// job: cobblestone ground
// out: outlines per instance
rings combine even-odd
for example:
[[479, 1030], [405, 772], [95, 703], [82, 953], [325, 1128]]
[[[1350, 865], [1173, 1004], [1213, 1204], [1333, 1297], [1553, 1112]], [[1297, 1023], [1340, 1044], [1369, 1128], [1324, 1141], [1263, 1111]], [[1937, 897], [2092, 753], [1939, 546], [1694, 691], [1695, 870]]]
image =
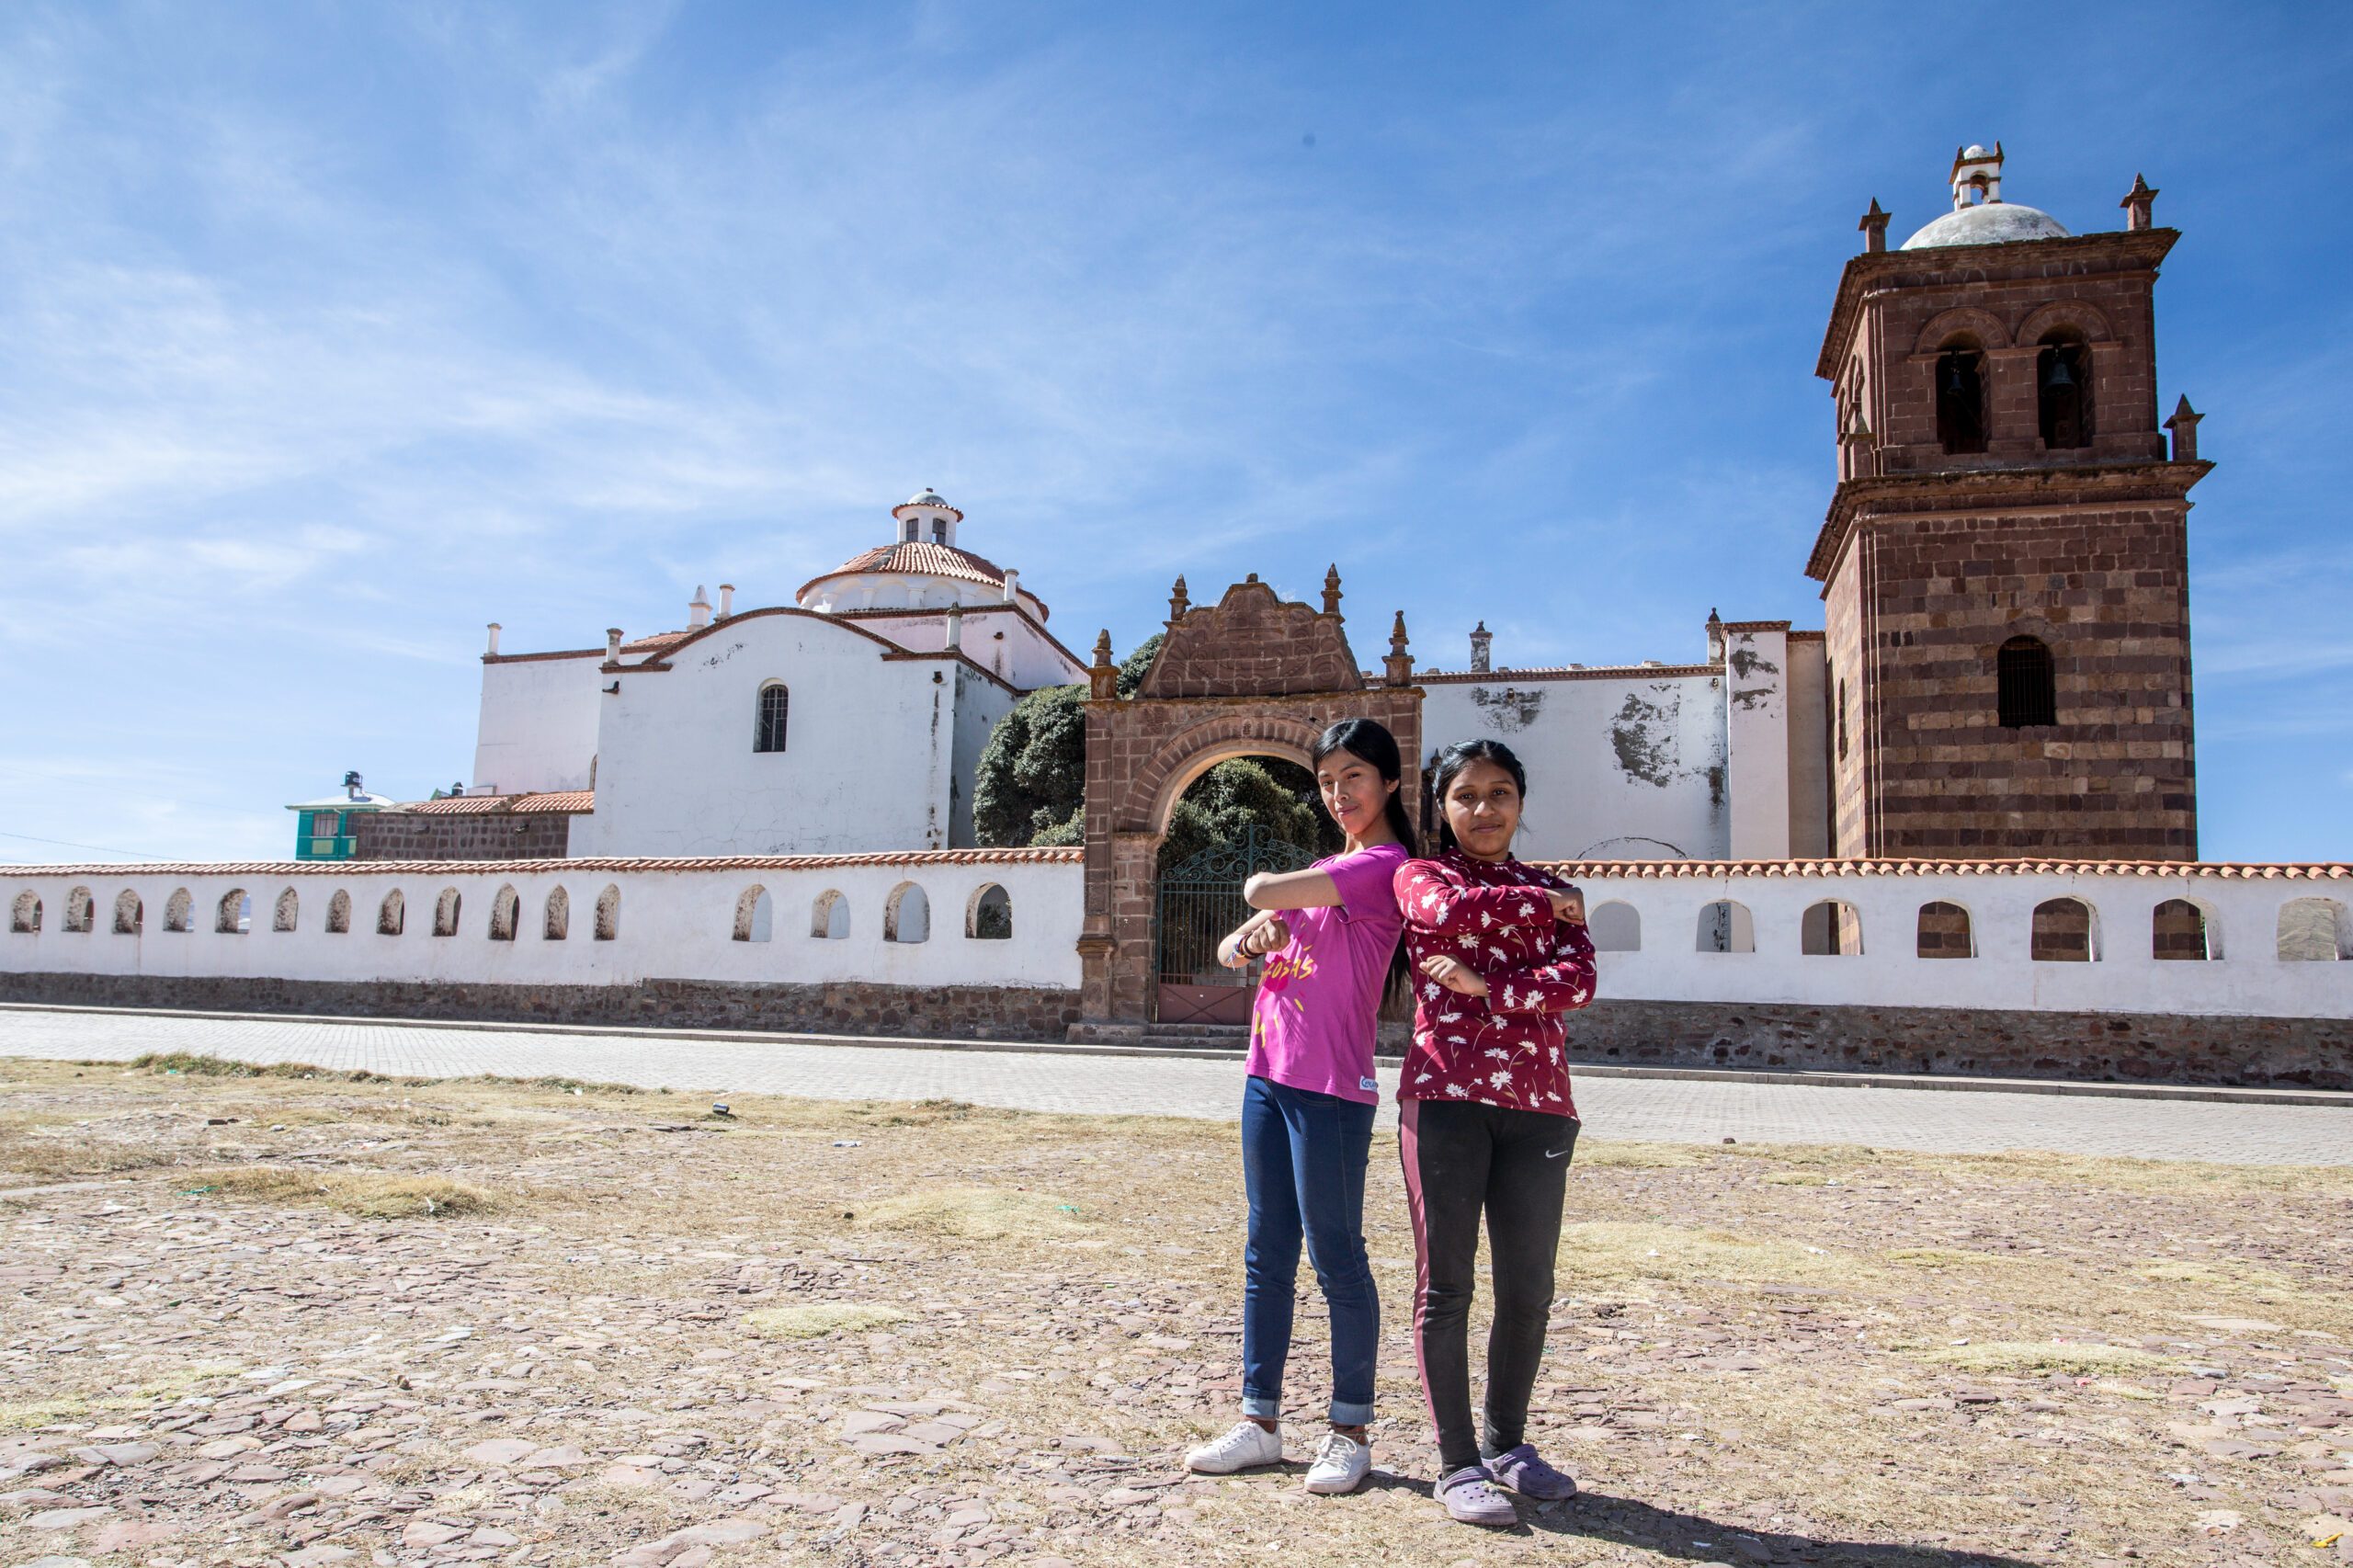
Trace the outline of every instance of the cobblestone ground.
[[[250, 1075], [187, 1055], [139, 1068], [0, 1060], [0, 1564], [9, 1568], [2242, 1568], [2353, 1563], [2352, 1170], [1784, 1145], [1580, 1141], [1529, 1438], [1584, 1482], [1575, 1502], [1519, 1502], [1511, 1530], [1449, 1525], [1429, 1494], [1437, 1468], [1407, 1332], [1413, 1257], [1393, 1136], [1377, 1135], [1366, 1191], [1367, 1245], [1384, 1306], [1372, 1439], [1380, 1469], [1357, 1496], [1313, 1498], [1300, 1489], [1329, 1386], [1326, 1314], [1303, 1269], [1287, 1392], [1286, 1463], [1230, 1479], [1187, 1475], [1181, 1453], [1230, 1423], [1238, 1395], [1244, 1203], [1232, 1129], [1212, 1120], [731, 1094], [726, 1119], [697, 1096], [565, 1083]], [[1974, 1106], [1974, 1095], [1820, 1090], [1825, 1097]], [[881, 1053], [833, 1047], [819, 1055], [894, 1079]], [[1029, 1058], [970, 1056], [972, 1074]]]
[[[0, 1056], [124, 1061], [147, 1051], [189, 1051], [260, 1063], [294, 1062], [413, 1076], [555, 1075], [649, 1087], [764, 1093], [824, 1099], [953, 1100], [1008, 1108], [1100, 1114], [1155, 1114], [1229, 1120], [1238, 1113], [1239, 1063], [1198, 1060], [803, 1045], [419, 1027], [0, 1009]], [[1589, 1138], [1658, 1142], [1847, 1144], [1940, 1153], [1988, 1153], [2009, 1149], [2244, 1164], [2353, 1165], [2353, 1111], [2326, 1108], [1596, 1077], [1577, 1086]], [[1394, 1093], [1394, 1071], [1382, 1073], [1385, 1093]]]

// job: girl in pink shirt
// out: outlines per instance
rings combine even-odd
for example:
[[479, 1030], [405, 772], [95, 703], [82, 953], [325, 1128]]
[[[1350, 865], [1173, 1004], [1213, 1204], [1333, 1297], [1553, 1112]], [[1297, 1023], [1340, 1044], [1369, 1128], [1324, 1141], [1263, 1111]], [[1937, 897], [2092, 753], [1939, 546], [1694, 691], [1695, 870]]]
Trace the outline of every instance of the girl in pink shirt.
[[1233, 967], [1267, 958], [1254, 1008], [1241, 1129], [1249, 1221], [1245, 1258], [1242, 1420], [1223, 1437], [1188, 1454], [1189, 1469], [1213, 1474], [1280, 1462], [1281, 1382], [1290, 1342], [1296, 1271], [1303, 1242], [1331, 1314], [1334, 1389], [1326, 1434], [1303, 1482], [1310, 1493], [1347, 1493], [1368, 1474], [1379, 1326], [1379, 1302], [1362, 1237], [1363, 1196], [1371, 1130], [1379, 1097], [1373, 1049], [1383, 988], [1404, 978], [1393, 878], [1415, 852], [1414, 834], [1398, 794], [1403, 762], [1394, 738], [1378, 722], [1350, 719], [1325, 730], [1312, 752], [1322, 804], [1347, 836], [1344, 851], [1299, 872], [1251, 877], [1244, 895], [1259, 913], [1223, 940], [1219, 956]]

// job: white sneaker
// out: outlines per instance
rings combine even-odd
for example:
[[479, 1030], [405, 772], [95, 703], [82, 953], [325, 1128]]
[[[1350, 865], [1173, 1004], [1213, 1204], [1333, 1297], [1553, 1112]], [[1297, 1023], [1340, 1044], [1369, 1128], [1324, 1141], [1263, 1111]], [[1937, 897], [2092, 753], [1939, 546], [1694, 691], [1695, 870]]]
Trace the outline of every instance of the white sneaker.
[[1307, 1493], [1330, 1495], [1350, 1493], [1366, 1480], [1370, 1468], [1370, 1447], [1336, 1430], [1326, 1434], [1302, 1483]]
[[1193, 1449], [1186, 1455], [1186, 1468], [1197, 1473], [1227, 1474], [1251, 1468], [1279, 1464], [1283, 1459], [1280, 1435], [1245, 1418], [1217, 1440]]

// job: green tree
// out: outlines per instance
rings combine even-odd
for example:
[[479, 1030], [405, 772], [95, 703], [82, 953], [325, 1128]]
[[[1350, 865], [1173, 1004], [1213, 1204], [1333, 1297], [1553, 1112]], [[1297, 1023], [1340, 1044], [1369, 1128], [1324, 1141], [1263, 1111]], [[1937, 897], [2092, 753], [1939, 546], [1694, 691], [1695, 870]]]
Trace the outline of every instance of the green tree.
[[1276, 757], [1240, 757], [1216, 764], [1190, 785], [1171, 813], [1169, 831], [1160, 849], [1158, 866], [1163, 874], [1214, 845], [1238, 841], [1253, 824], [1313, 858], [1336, 852], [1342, 845], [1341, 835], [1317, 802], [1313, 777], [1298, 765]]
[[1165, 642], [1165, 632], [1153, 634], [1138, 646], [1119, 666], [1116, 687], [1120, 698], [1131, 698], [1135, 695], [1151, 665]]
[[995, 847], [1078, 844], [1082, 841], [1085, 769], [1085, 685], [1042, 687], [1022, 697], [992, 733], [976, 769], [973, 800], [975, 833], [981, 846]]

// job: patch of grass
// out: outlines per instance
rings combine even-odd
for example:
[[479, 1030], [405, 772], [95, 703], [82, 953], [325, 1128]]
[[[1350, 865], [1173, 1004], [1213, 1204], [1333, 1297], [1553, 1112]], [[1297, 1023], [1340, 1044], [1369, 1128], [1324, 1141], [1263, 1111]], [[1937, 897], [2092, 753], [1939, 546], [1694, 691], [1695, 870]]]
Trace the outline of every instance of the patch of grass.
[[213, 1196], [283, 1204], [318, 1203], [367, 1218], [444, 1217], [486, 1211], [498, 1206], [495, 1196], [483, 1188], [438, 1176], [399, 1176], [366, 1172], [313, 1172], [281, 1166], [259, 1165], [223, 1170], [189, 1172], [180, 1179], [181, 1190], [194, 1196]]
[[910, 1314], [899, 1309], [883, 1305], [847, 1303], [815, 1303], [756, 1310], [743, 1316], [744, 1325], [759, 1337], [788, 1340], [813, 1339], [839, 1332], [864, 1331], [886, 1327], [909, 1321]]
[[874, 1203], [858, 1217], [861, 1223], [874, 1228], [932, 1233], [973, 1240], [1037, 1239], [1082, 1233], [1088, 1229], [1076, 1206], [1042, 1193], [970, 1185], [906, 1193]]
[[1766, 1185], [1781, 1186], [1824, 1186], [1832, 1179], [1816, 1170], [1770, 1170], [1763, 1176], [1762, 1180]]
[[1699, 1166], [1713, 1157], [1704, 1146], [1626, 1141], [1579, 1141], [1572, 1157], [1572, 1169], [1646, 1168], [1671, 1168]]
[[1885, 1255], [1889, 1261], [1919, 1268], [1938, 1269], [2015, 1264], [2017, 1259], [2000, 1255], [1960, 1249], [1927, 1247], [1895, 1248]]
[[1776, 1238], [1748, 1236], [1727, 1231], [1701, 1231], [1657, 1223], [1595, 1222], [1563, 1226], [1559, 1256], [1561, 1268], [1574, 1278], [1769, 1281], [1832, 1276], [1853, 1270], [1852, 1260], [1839, 1255]]
[[262, 1078], [355, 1083], [399, 1084], [413, 1086], [432, 1083], [432, 1079], [392, 1077], [364, 1070], [332, 1070], [303, 1062], [255, 1063], [244, 1062], [208, 1054], [177, 1051], [143, 1053], [126, 1063], [129, 1069], [155, 1074], [201, 1077]]
[[0, 1169], [44, 1179], [114, 1174], [170, 1165], [176, 1157], [171, 1149], [151, 1145], [92, 1142], [82, 1129], [66, 1129], [43, 1135], [0, 1130]]
[[921, 1127], [969, 1121], [980, 1117], [1001, 1116], [1007, 1113], [985, 1109], [967, 1102], [935, 1097], [901, 1105], [859, 1105], [848, 1108], [853, 1119], [880, 1125]]
[[1962, 1370], [1982, 1373], [2025, 1373], [2045, 1371], [2081, 1376], [2170, 1370], [2180, 1365], [2176, 1358], [2129, 1346], [2020, 1342], [1991, 1342], [1987, 1344], [1934, 1348], [1925, 1353], [1924, 1359]]
[[667, 1088], [650, 1091], [636, 1085], [597, 1081], [582, 1080], [558, 1075], [546, 1075], [527, 1078], [487, 1074], [478, 1074], [449, 1082], [483, 1085], [501, 1087], [533, 1088], [568, 1094], [641, 1096], [649, 1093], [670, 1094]]

